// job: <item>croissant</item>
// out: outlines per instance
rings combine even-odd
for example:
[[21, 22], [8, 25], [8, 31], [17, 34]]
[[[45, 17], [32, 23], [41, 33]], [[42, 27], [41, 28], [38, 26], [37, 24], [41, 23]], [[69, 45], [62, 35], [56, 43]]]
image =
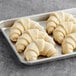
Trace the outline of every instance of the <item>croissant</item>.
[[72, 53], [73, 51], [76, 47], [76, 33], [72, 33], [68, 35], [67, 35], [63, 41], [62, 44], [62, 53], [65, 54]]
[[48, 36], [48, 34], [46, 32], [40, 31], [37, 29], [31, 29], [26, 31], [18, 38], [18, 39], [16, 43], [16, 48], [18, 52], [22, 52], [26, 47], [28, 44], [37, 39], [43, 39], [48, 42], [53, 44], [54, 46], [55, 44], [52, 38]]
[[47, 21], [46, 28], [47, 33], [50, 34], [54, 31], [56, 27], [60, 25], [60, 23], [65, 22], [71, 22], [76, 23], [76, 20], [72, 15], [61, 11], [62, 12], [54, 12], [50, 14], [50, 16]]
[[17, 19], [12, 26], [10, 30], [10, 37], [11, 41], [12, 41], [16, 42], [19, 37], [25, 30], [32, 29], [39, 29], [40, 31], [44, 31], [44, 28], [42, 26], [41, 27], [39, 23], [32, 20], [28, 18], [19, 18], [21, 19]]
[[49, 43], [42, 39], [38, 39], [28, 45], [25, 50], [24, 52], [24, 56], [28, 62], [29, 61], [37, 60], [39, 55], [50, 57], [53, 57], [58, 55], [58, 52], [55, 48], [53, 44]]
[[62, 22], [64, 23], [60, 24], [60, 26], [59, 26], [54, 30], [53, 34], [54, 40], [58, 42], [60, 44], [61, 44], [66, 35], [76, 32], [76, 24], [75, 24], [72, 22]]

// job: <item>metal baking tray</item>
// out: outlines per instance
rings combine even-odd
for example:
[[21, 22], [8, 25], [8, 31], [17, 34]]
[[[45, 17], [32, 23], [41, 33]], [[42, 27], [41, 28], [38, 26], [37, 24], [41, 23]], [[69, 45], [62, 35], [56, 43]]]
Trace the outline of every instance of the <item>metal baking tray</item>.
[[[69, 58], [69, 57], [73, 57], [76, 56], [76, 52], [74, 52], [70, 54], [61, 55], [61, 47], [58, 44], [56, 44], [56, 48], [59, 50], [60, 53], [60, 55], [56, 57], [50, 57], [50, 58], [42, 58], [35, 61], [27, 61], [24, 59], [23, 54], [20, 54], [16, 51], [15, 45], [11, 42], [9, 38], [9, 28], [11, 27], [15, 20], [18, 19], [18, 18], [8, 19], [8, 20], [2, 20], [2, 21], [0, 21], [0, 29], [2, 32], [7, 41], [7, 40], [11, 48], [12, 48], [16, 56], [16, 55], [20, 62], [28, 65], [40, 64], [40, 63], [50, 62], [50, 61], [59, 60], [59, 59]], [[45, 26], [46, 25], [46, 21], [49, 16], [49, 15], [51, 12], [48, 12], [48, 13], [37, 14], [38, 15], [26, 16], [32, 19], [32, 20], [34, 20], [40, 23], [42, 26]], [[75, 16], [76, 15], [76, 8], [66, 9], [65, 10], [59, 10], [59, 11], [64, 11], [64, 12], [67, 12], [73, 14]], [[55, 12], [55, 11], [54, 11]], [[20, 17], [19, 18], [20, 18]]]

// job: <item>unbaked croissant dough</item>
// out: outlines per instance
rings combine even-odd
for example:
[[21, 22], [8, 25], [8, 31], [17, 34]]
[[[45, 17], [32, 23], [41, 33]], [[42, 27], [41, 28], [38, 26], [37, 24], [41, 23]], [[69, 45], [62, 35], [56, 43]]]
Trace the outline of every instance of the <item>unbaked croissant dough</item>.
[[10, 37], [11, 41], [12, 41], [16, 42], [19, 37], [25, 30], [32, 29], [39, 29], [40, 31], [44, 31], [44, 28], [42, 26], [41, 27], [39, 23], [32, 20], [28, 18], [19, 18], [21, 19], [17, 19], [14, 23], [10, 30]]
[[72, 34], [67, 35], [63, 41], [62, 44], [62, 53], [65, 54], [72, 53], [75, 48], [76, 50], [76, 33], [72, 33]]
[[48, 36], [48, 34], [46, 32], [40, 31], [37, 29], [30, 29], [26, 31], [18, 38], [18, 39], [16, 43], [16, 48], [18, 52], [22, 52], [28, 44], [37, 39], [43, 39], [48, 42], [53, 44], [54, 45], [55, 44], [52, 38]]
[[53, 44], [49, 43], [42, 39], [38, 39], [28, 45], [25, 50], [24, 52], [24, 56], [28, 62], [29, 61], [37, 60], [38, 56], [40, 55], [50, 57], [57, 56], [58, 54], [58, 52], [55, 48]]
[[53, 36], [55, 40], [56, 41], [61, 44], [65, 36], [72, 33], [76, 32], [76, 24], [75, 24], [72, 22], [64, 22], [61, 24], [54, 30], [53, 35]]
[[71, 22], [76, 23], [76, 20], [72, 15], [61, 11], [62, 12], [54, 12], [50, 14], [50, 16], [47, 21], [46, 28], [47, 33], [50, 34], [53, 32], [56, 27], [60, 25], [60, 23], [65, 22]]

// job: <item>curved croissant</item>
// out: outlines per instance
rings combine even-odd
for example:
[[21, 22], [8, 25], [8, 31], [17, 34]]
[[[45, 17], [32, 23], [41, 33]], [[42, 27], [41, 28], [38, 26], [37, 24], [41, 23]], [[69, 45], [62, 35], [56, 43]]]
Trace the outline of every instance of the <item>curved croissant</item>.
[[67, 35], [63, 41], [62, 44], [62, 53], [65, 54], [72, 53], [73, 51], [76, 47], [76, 33], [72, 33], [72, 34]]
[[37, 39], [43, 39], [48, 42], [53, 44], [54, 46], [54, 42], [52, 38], [48, 36], [46, 32], [39, 31], [38, 29], [31, 29], [26, 31], [19, 37], [19, 38], [16, 43], [16, 48], [18, 52], [22, 52], [28, 44]]
[[57, 56], [58, 54], [58, 52], [55, 48], [53, 44], [52, 46], [52, 44], [47, 42], [42, 39], [37, 39], [37, 40], [29, 44], [26, 48], [24, 52], [24, 56], [28, 62], [29, 61], [37, 60], [39, 55], [50, 57]]
[[32, 20], [28, 18], [19, 18], [21, 19], [17, 19], [14, 23], [10, 30], [10, 37], [11, 41], [12, 41], [16, 42], [19, 37], [25, 30], [32, 29], [39, 29], [40, 31], [44, 31], [44, 28], [42, 26], [41, 27], [39, 23]]
[[56, 41], [60, 44], [61, 44], [65, 36], [72, 33], [76, 32], [76, 24], [75, 24], [72, 22], [64, 22], [61, 24], [54, 30], [53, 35], [53, 36], [55, 40]]
[[61, 11], [62, 12], [54, 12], [50, 14], [50, 16], [47, 21], [46, 28], [47, 33], [50, 34], [53, 32], [56, 27], [60, 25], [60, 23], [65, 22], [71, 22], [76, 23], [76, 20], [71, 14], [65, 13]]

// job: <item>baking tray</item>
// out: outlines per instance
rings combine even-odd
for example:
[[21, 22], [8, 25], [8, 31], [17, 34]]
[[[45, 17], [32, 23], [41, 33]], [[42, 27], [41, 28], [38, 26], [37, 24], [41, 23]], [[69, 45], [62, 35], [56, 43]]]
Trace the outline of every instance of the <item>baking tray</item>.
[[[56, 57], [44, 58], [39, 59], [34, 61], [26, 61], [23, 56], [23, 54], [19, 54], [16, 50], [16, 49], [13, 43], [10, 41], [9, 36], [9, 29], [12, 25], [16, 19], [17, 19], [19, 18], [17, 18], [15, 18], [11, 19], [0, 21], [0, 29], [2, 32], [4, 36], [8, 42], [10, 46], [13, 50], [15, 54], [21, 63], [28, 64], [26, 65], [31, 65], [43, 63], [52, 61], [57, 60], [63, 59], [76, 56], [76, 52], [74, 52], [70, 54], [61, 55], [61, 47], [57, 44], [56, 43], [56, 48], [59, 50], [60, 54], [60, 55]], [[30, 16], [26, 16], [32, 19], [33, 20], [37, 21], [38, 22], [43, 26], [47, 25], [46, 24], [46, 21], [49, 16], [51, 12], [47, 12], [49, 13], [44, 13]], [[70, 8], [72, 9], [60, 10], [58, 11], [63, 11], [73, 14], [75, 17], [76, 13], [76, 8]], [[22, 17], [18, 17], [20, 18]], [[55, 11], [54, 10], [54, 12], [55, 12]]]

